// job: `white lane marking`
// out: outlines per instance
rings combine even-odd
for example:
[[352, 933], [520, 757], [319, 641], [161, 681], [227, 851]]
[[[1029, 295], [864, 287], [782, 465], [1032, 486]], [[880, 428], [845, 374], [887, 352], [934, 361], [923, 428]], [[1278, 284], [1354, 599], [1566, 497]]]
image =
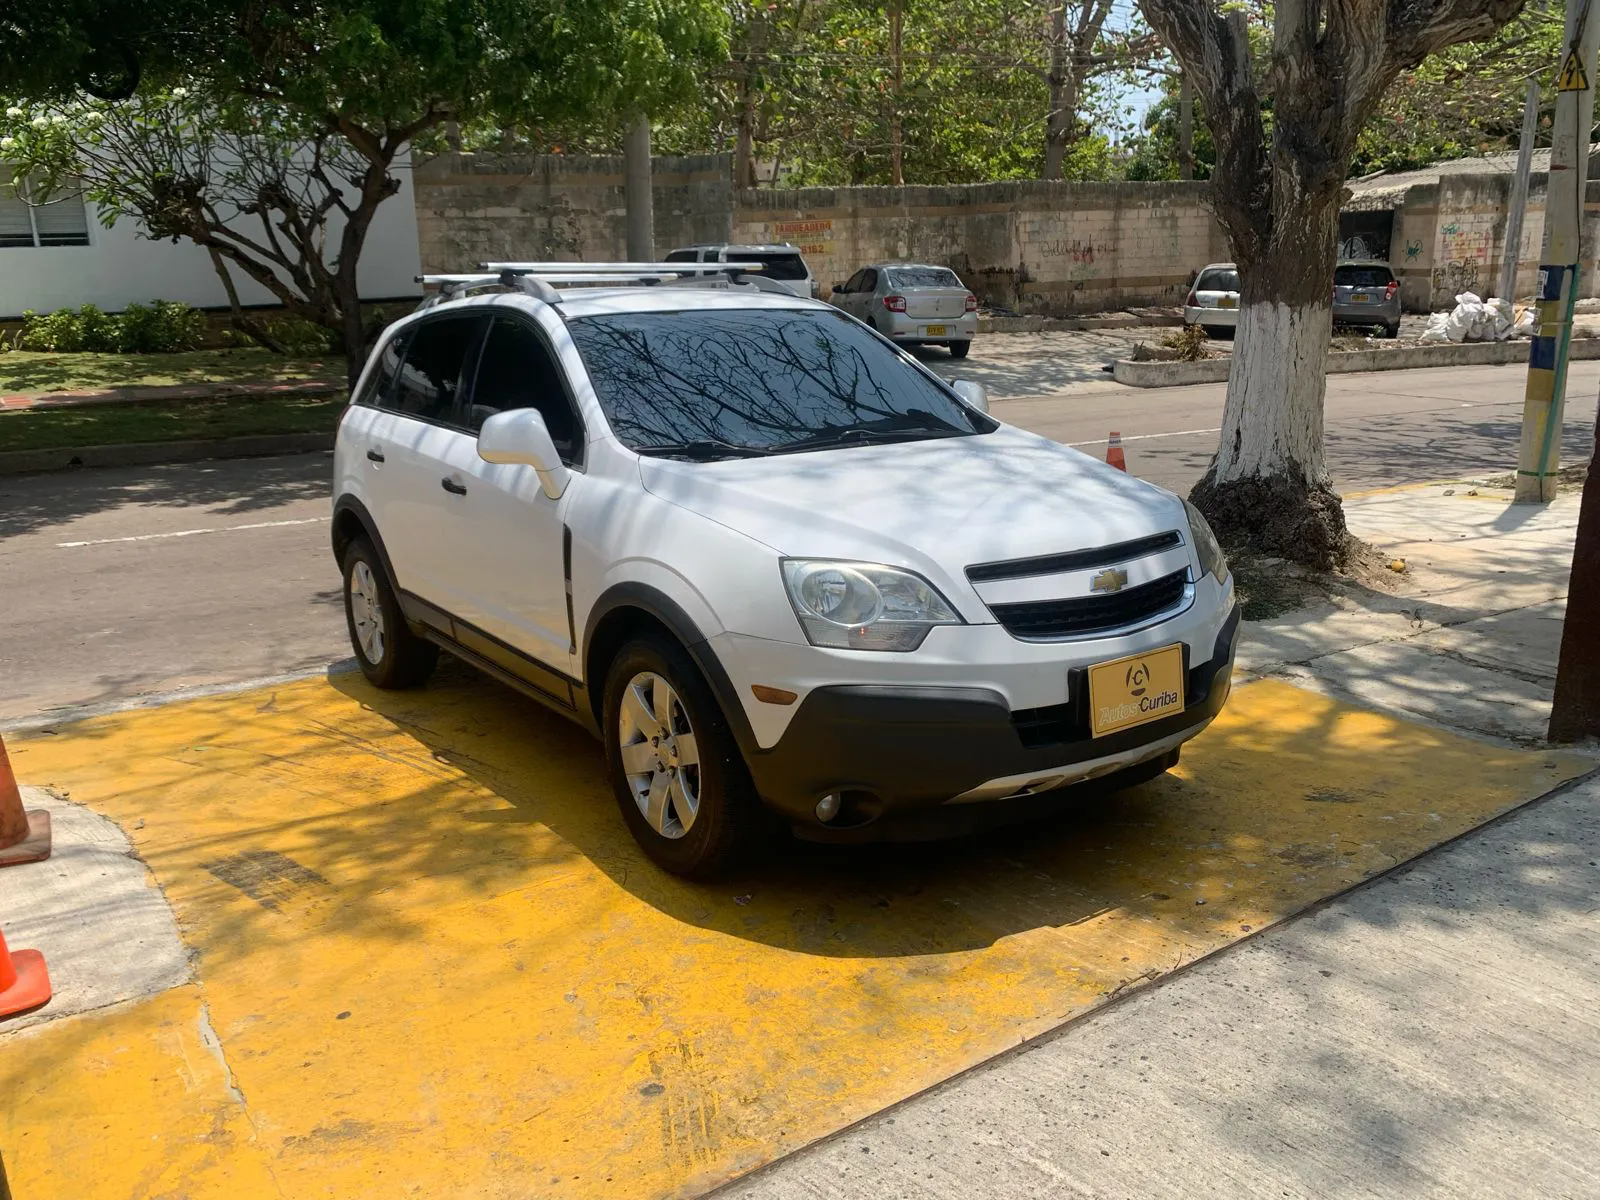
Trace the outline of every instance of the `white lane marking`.
[[149, 534], [58, 543], [56, 548], [77, 548], [109, 544], [141, 542], [145, 541], [186, 537], [207, 534], [304, 525], [325, 522], [331, 518], [319, 517], [243, 524], [226, 527], [192, 529]]
[[[1122, 435], [1122, 443], [1137, 441], [1220, 433], [1222, 429], [1218, 428], [1199, 429], [1139, 435]], [[1086, 446], [1104, 445], [1108, 439], [1103, 437], [1087, 441], [1064, 443], [1068, 446], [1075, 448]]]

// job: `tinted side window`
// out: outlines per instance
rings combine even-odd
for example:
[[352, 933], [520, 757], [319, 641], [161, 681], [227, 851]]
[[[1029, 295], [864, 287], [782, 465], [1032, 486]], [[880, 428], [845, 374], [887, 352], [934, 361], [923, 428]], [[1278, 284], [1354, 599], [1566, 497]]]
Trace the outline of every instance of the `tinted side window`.
[[428, 421], [453, 424], [461, 421], [455, 405], [464, 372], [470, 362], [470, 352], [476, 348], [484, 323], [481, 312], [435, 319], [414, 327], [396, 386], [383, 407]]
[[532, 407], [540, 411], [563, 462], [572, 466], [581, 448], [580, 426], [568, 396], [561, 371], [541, 336], [525, 322], [501, 315], [494, 320], [485, 345], [471, 399], [469, 427], [476, 431], [488, 417], [502, 411]]
[[684, 250], [675, 250], [668, 254], [663, 261], [670, 262], [693, 262], [697, 260], [697, 251], [686, 249]]
[[385, 408], [393, 390], [410, 333], [408, 328], [389, 339], [379, 353], [377, 362], [363, 389], [354, 399], [354, 403]]
[[761, 262], [765, 267], [763, 274], [769, 278], [782, 281], [794, 281], [803, 280], [808, 277], [807, 267], [802, 257], [795, 253], [755, 253], [736, 255], [736, 261]]
[[872, 269], [866, 269], [861, 274], [859, 290], [870, 292], [876, 288], [878, 275], [877, 271]]

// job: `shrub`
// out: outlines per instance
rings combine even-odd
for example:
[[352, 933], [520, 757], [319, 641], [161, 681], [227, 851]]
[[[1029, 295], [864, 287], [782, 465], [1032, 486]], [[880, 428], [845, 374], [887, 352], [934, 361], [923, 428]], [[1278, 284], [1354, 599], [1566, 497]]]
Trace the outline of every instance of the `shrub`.
[[58, 353], [77, 352], [83, 348], [83, 322], [79, 314], [69, 309], [62, 309], [43, 316], [31, 310], [24, 310], [22, 328], [16, 342], [18, 348], [24, 350]]
[[335, 334], [325, 327], [297, 316], [284, 316], [268, 320], [265, 324], [266, 333], [290, 355], [321, 355], [335, 352]]
[[1188, 362], [1199, 361], [1207, 358], [1206, 333], [1202, 326], [1195, 324], [1186, 326], [1162, 339], [1162, 344], [1168, 348], [1176, 351], [1178, 360]]
[[24, 325], [14, 341], [17, 349], [57, 353], [79, 352], [172, 353], [196, 349], [205, 329], [205, 315], [187, 304], [157, 300], [148, 305], [129, 304], [121, 314], [107, 314], [93, 305], [85, 305], [78, 310], [64, 309], [42, 316], [30, 310], [24, 312]]
[[120, 316], [120, 335], [118, 348], [124, 353], [174, 353], [196, 349], [205, 330], [205, 316], [189, 305], [178, 302], [155, 300], [148, 306], [129, 304]]

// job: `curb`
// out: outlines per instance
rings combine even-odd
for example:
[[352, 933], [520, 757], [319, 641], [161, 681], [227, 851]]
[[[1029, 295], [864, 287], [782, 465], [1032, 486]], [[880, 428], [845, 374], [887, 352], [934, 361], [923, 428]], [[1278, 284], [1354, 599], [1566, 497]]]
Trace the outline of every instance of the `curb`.
[[[1329, 351], [1326, 362], [1326, 374], [1480, 365], [1500, 365], [1527, 362], [1530, 342], [1525, 340], [1403, 347], [1352, 351]], [[1114, 363], [1112, 374], [1114, 381], [1133, 387], [1152, 388], [1227, 381], [1232, 356], [1195, 362], [1138, 362], [1121, 358]], [[1600, 338], [1580, 338], [1571, 341], [1571, 361], [1600, 360]]]
[[997, 317], [979, 317], [978, 332], [984, 334], [1060, 332], [1080, 332], [1128, 329], [1146, 327], [1182, 327], [1182, 317], [1158, 315], [1140, 316], [1127, 314], [1106, 317], [1060, 318], [1037, 316]]
[[149, 465], [296, 454], [333, 450], [335, 433], [328, 433], [261, 435], [220, 439], [175, 441], [0, 452], [0, 476], [59, 471], [80, 468]]

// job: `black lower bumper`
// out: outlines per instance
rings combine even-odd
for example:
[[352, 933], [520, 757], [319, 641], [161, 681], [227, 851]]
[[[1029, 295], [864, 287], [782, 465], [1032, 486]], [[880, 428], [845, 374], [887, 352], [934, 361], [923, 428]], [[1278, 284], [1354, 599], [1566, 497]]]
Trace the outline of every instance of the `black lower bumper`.
[[[1012, 711], [1000, 693], [980, 688], [857, 686], [822, 687], [809, 692], [777, 746], [747, 756], [759, 793], [771, 807], [800, 826], [841, 831], [932, 808], [995, 779], [1056, 769], [1137, 751], [1196, 730], [1219, 713], [1227, 697], [1240, 619], [1236, 606], [1221, 630], [1208, 661], [1186, 665], [1185, 710], [1180, 714], [1096, 739], [1089, 734], [1087, 670], [1074, 671], [1068, 681], [1069, 702], [1043, 709]], [[844, 795], [842, 814], [824, 827], [815, 814], [818, 801], [832, 792]]]

